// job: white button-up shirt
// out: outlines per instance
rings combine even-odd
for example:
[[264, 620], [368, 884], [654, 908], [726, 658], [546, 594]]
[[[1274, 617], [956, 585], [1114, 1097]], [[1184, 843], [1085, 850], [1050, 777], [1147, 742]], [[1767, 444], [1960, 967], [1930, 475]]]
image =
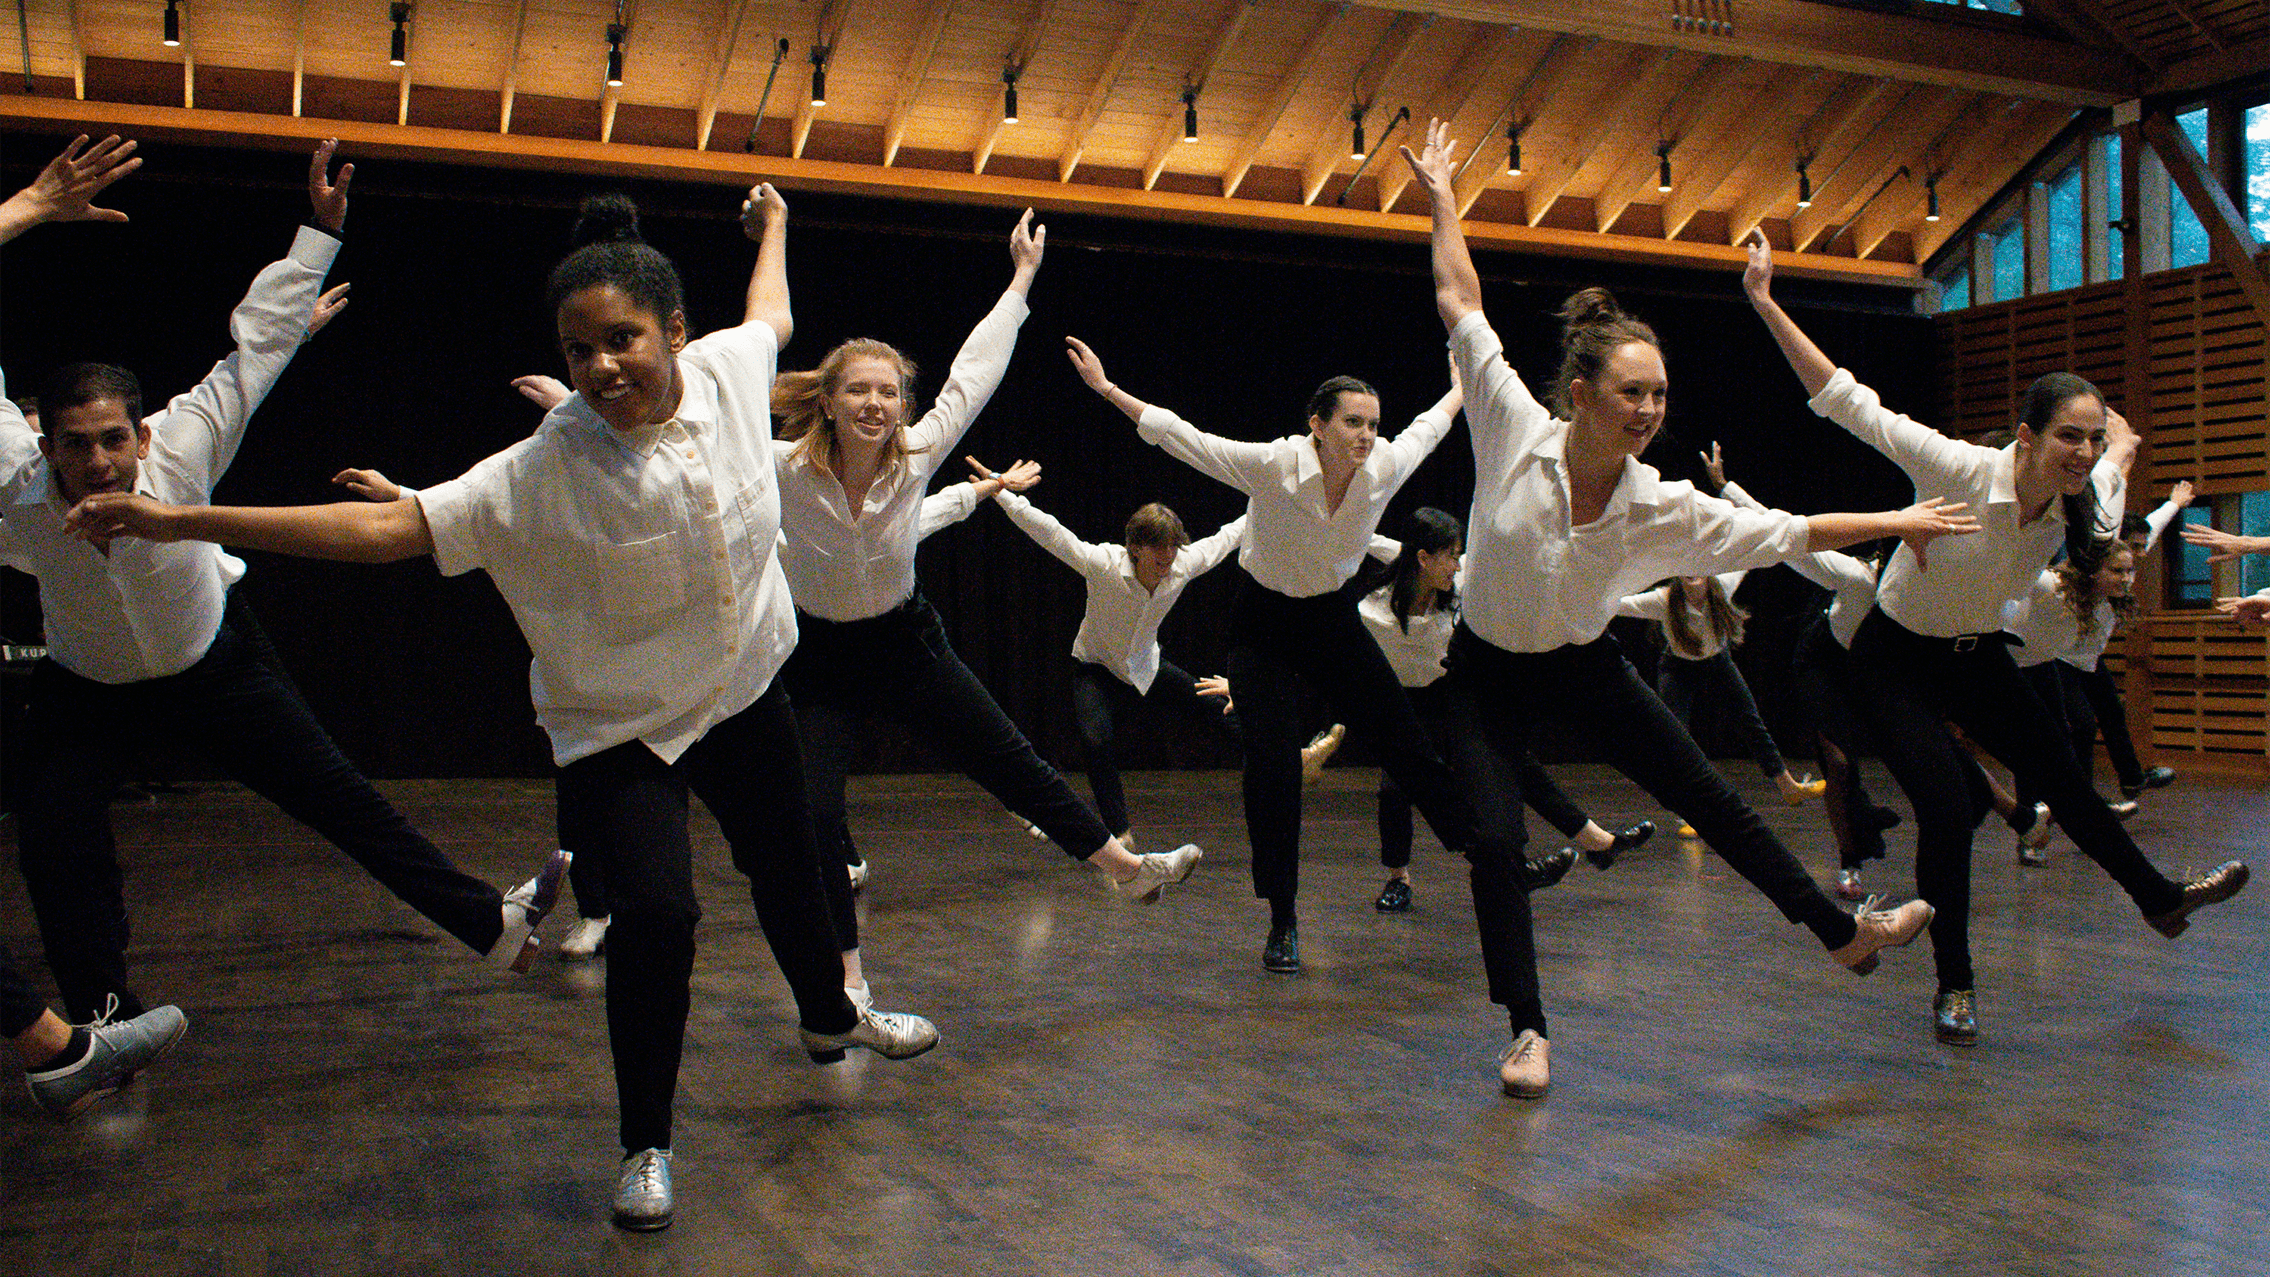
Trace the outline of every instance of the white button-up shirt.
[[756, 322], [711, 334], [687, 346], [677, 361], [683, 391], [676, 418], [630, 439], [613, 431], [578, 394], [553, 408], [535, 435], [479, 463], [464, 475], [418, 493], [443, 574], [486, 568], [510, 606], [533, 653], [530, 681], [535, 712], [561, 765], [629, 741], [644, 741], [664, 762], [674, 762], [714, 725], [746, 708], [765, 692], [797, 641], [794, 608], [775, 548], [781, 510], [770, 448], [770, 392], [778, 353], [772, 329]]
[[1459, 321], [1449, 343], [1467, 393], [1467, 411], [1476, 459], [1475, 501], [1469, 518], [1463, 618], [1476, 635], [1507, 651], [1531, 653], [1592, 641], [1605, 631], [1621, 598], [1670, 575], [1707, 575], [1779, 562], [1807, 551], [1805, 518], [1784, 512], [1748, 510], [1698, 492], [1686, 481], [1666, 482], [1655, 469], [1631, 457], [1600, 518], [1575, 527], [1565, 454], [1568, 423], [1556, 419], [1539, 403], [1504, 358], [1502, 344], [1479, 310]]
[[[2080, 636], [2071, 650], [2059, 658], [2084, 671], [2094, 671], [2118, 628], [2119, 618], [2109, 601], [2099, 600], [2096, 606], [2096, 625], [2089, 634]], [[2142, 553], [2149, 554], [2182, 510], [2170, 500], [2162, 504], [2145, 517], [2150, 530]], [[2112, 525], [2117, 525], [2125, 505], [2115, 504], [2107, 508]], [[2125, 496], [2125, 483], [2121, 491]]]
[[[1725, 649], [1725, 642], [1716, 632], [1706, 611], [1697, 609], [1687, 601], [1684, 591], [1676, 582], [1622, 597], [1615, 606], [1618, 617], [1651, 620], [1663, 626], [1668, 637], [1672, 606], [1685, 610], [1689, 632], [1695, 636], [1700, 650], [1691, 656], [1667, 641], [1666, 652], [1673, 659], [1697, 661], [1708, 660]], [[1747, 575], [1746, 571], [1719, 574], [1714, 578], [1729, 600]]]
[[1157, 630], [1191, 581], [1219, 564], [1242, 537], [1246, 518], [1235, 519], [1204, 539], [1182, 547], [1156, 591], [1145, 589], [1136, 577], [1133, 560], [1124, 546], [1084, 542], [1051, 516], [1020, 495], [1004, 490], [994, 497], [1014, 523], [1050, 554], [1081, 574], [1086, 584], [1087, 606], [1071, 653], [1076, 659], [1104, 666], [1140, 692], [1147, 692], [1158, 673], [1160, 658]]
[[[50, 653], [64, 668], [94, 681], [117, 685], [177, 674], [200, 660], [219, 631], [229, 586], [243, 576], [244, 564], [210, 543], [115, 539], [106, 554], [64, 529], [68, 505], [20, 412], [9, 402], [0, 433], [16, 441], [0, 447], [10, 466], [0, 478], [0, 562], [37, 576]], [[307, 323], [341, 241], [313, 227], [301, 227], [289, 255], [262, 270], [229, 319], [236, 348], [195, 387], [143, 421], [151, 432], [151, 451], [138, 467], [135, 491], [173, 505], [204, 505], [235, 455], [248, 422], [305, 339]]]
[[[2015, 443], [1999, 450], [1953, 439], [1883, 406], [1877, 394], [1840, 367], [1811, 403], [1813, 410], [1834, 421], [1899, 465], [1914, 485], [1918, 501], [1935, 497], [1966, 504], [1982, 526], [1978, 533], [1937, 538], [1928, 547], [1929, 569], [1920, 566], [1911, 547], [1903, 543], [1894, 553], [1878, 585], [1878, 606], [1892, 619], [1917, 634], [1946, 638], [2001, 630], [2004, 603], [2026, 593], [2066, 537], [2062, 503], [2053, 498], [2041, 518], [2025, 524], [2015, 488]], [[2102, 509], [2118, 474], [2118, 468], [2104, 461], [2093, 476]]]
[[775, 439], [772, 446], [778, 471], [784, 545], [781, 557], [798, 607], [831, 621], [848, 622], [882, 615], [909, 599], [915, 590], [915, 549], [920, 536], [925, 488], [997, 388], [1011, 358], [1019, 328], [1029, 312], [1023, 296], [1010, 289], [976, 327], [956, 357], [932, 408], [907, 430], [909, 455], [874, 478], [858, 511], [851, 511], [840, 478], [798, 457], [795, 442]]
[[1366, 595], [1358, 604], [1358, 615], [1377, 642], [1403, 687], [1414, 689], [1429, 686], [1443, 677], [1449, 644], [1458, 619], [1457, 609], [1437, 606], [1424, 613], [1410, 616], [1407, 630], [1393, 615], [1391, 583]]
[[1291, 436], [1267, 442], [1245, 442], [1205, 433], [1165, 408], [1147, 406], [1138, 422], [1139, 437], [1250, 497], [1239, 552], [1239, 562], [1261, 586], [1296, 599], [1329, 593], [1349, 581], [1360, 566], [1388, 502], [1451, 428], [1452, 416], [1430, 408], [1392, 439], [1379, 441], [1352, 477], [1338, 509], [1328, 509], [1324, 478], [1313, 435]]
[[[1807, 553], [1788, 560], [1786, 565], [1808, 580], [1831, 592], [1832, 598], [1826, 610], [1830, 635], [1841, 646], [1849, 650], [1862, 621], [1876, 602], [1877, 569], [1874, 565], [1838, 550]], [[1763, 510], [1769, 509], [1731, 481], [1722, 487], [1722, 496], [1748, 509]]]

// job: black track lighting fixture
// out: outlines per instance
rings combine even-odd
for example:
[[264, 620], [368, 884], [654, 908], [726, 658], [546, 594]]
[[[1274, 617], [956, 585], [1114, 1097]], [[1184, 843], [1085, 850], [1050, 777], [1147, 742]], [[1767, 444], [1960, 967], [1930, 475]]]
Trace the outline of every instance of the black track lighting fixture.
[[1796, 168], [1799, 178], [1799, 192], [1796, 207], [1801, 210], [1810, 208], [1812, 201], [1812, 189], [1809, 176], [1809, 164], [1811, 156], [1797, 159]]
[[1002, 75], [1004, 86], [1003, 123], [1013, 125], [1019, 122], [1017, 83], [1019, 71], [1013, 64], [1004, 68]]
[[413, 7], [408, 3], [397, 0], [390, 7], [390, 19], [392, 23], [389, 64], [395, 67], [407, 66], [407, 24]]
[[608, 51], [606, 82], [609, 87], [621, 87], [623, 80], [624, 54], [624, 42], [627, 36], [627, 30], [621, 22], [609, 23], [607, 30]]
[[1198, 140], [1198, 119], [1196, 103], [1198, 90], [1195, 86], [1185, 84], [1181, 97], [1184, 108], [1184, 123], [1183, 142], [1193, 142]]
[[1365, 140], [1364, 120], [1368, 104], [1358, 102], [1351, 104], [1349, 117], [1352, 125], [1351, 158], [1359, 162], [1366, 160], [1367, 150]]
[[1925, 183], [1927, 194], [1927, 210], [1925, 219], [1928, 223], [1940, 221], [1940, 210], [1937, 184], [1940, 174], [1934, 173], [1927, 176]]
[[163, 44], [168, 47], [177, 47], [181, 44], [180, 19], [177, 0], [167, 0], [163, 18]]
[[815, 108], [824, 107], [826, 103], [826, 68], [832, 52], [832, 46], [814, 44], [809, 57], [813, 67], [811, 86], [811, 105]]
[[1506, 164], [1506, 172], [1508, 176], [1521, 176], [1522, 166], [1520, 141], [1522, 128], [1518, 120], [1508, 124], [1507, 137], [1509, 149]]
[[1664, 140], [1659, 142], [1656, 152], [1658, 159], [1658, 193], [1669, 193], [1673, 188], [1670, 154], [1674, 144], [1672, 140]]

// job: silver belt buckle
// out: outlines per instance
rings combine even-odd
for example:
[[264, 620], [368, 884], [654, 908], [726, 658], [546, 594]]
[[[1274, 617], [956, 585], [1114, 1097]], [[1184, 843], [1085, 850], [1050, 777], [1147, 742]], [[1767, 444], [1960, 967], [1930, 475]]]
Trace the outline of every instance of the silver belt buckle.
[[1969, 652], [1977, 647], [1978, 635], [1963, 635], [1955, 638], [1952, 645], [1952, 651], [1959, 653]]

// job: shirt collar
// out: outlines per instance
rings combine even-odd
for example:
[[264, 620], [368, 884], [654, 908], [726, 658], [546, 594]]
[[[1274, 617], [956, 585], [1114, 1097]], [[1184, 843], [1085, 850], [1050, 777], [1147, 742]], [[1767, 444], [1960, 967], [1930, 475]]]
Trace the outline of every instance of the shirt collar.
[[[573, 393], [552, 411], [643, 459], [652, 457], [669, 422], [642, 423], [635, 432], [618, 432], [606, 422], [580, 393]], [[714, 425], [719, 414], [715, 390], [708, 378], [694, 375], [681, 358], [679, 362], [680, 400], [675, 420], [690, 431], [695, 424]]]
[[1314, 434], [1295, 437], [1294, 446], [1296, 457], [1296, 469], [1295, 480], [1296, 486], [1304, 485], [1321, 477], [1321, 462], [1316, 449]]
[[1988, 504], [2016, 504], [2018, 500], [2015, 485], [2016, 444], [2012, 443], [1997, 451], [1989, 472]]

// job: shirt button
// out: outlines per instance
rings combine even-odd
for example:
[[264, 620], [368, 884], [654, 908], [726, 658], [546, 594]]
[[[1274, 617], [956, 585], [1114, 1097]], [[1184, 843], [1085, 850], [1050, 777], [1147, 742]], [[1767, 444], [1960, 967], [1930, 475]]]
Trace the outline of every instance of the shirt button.
[[696, 459], [696, 453], [691, 448], [683, 451], [683, 456], [690, 461]]

